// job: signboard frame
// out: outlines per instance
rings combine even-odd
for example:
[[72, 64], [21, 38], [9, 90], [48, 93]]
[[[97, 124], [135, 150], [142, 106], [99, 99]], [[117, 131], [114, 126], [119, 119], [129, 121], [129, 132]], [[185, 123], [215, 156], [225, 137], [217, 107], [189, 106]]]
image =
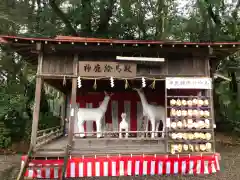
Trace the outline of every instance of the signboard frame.
[[167, 77], [166, 80], [166, 89], [207, 89], [211, 90], [212, 88], [212, 79], [208, 77]]
[[79, 61], [79, 76], [90, 77], [109, 77], [122, 78], [120, 77], [131, 78], [136, 77], [137, 71], [137, 65], [134, 63], [122, 62], [102, 61]]

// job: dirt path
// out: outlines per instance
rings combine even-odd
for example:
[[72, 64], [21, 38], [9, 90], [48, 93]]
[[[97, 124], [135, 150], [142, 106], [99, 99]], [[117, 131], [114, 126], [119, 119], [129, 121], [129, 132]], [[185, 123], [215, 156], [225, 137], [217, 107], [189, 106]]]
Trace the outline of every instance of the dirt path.
[[5, 156], [7, 155], [0, 155], [0, 179], [3, 180], [15, 180], [18, 172], [19, 172], [20, 166], [20, 160], [21, 156], [19, 155], [11, 155]]
[[[161, 180], [201, 180], [205, 179], [210, 180], [240, 180], [240, 145], [234, 146], [225, 145], [218, 143], [216, 148], [218, 153], [220, 153], [222, 158], [221, 165], [222, 172], [218, 173], [219, 174], [209, 176], [187, 177], [179, 176], [161, 177]], [[0, 155], [0, 179], [3, 180], [15, 180], [20, 167], [20, 155], [8, 156]], [[99, 179], [106, 180], [113, 179], [130, 180], [134, 179], [135, 180], [140, 180], [145, 179], [150, 180], [159, 179], [159, 175], [158, 177], [134, 177], [136, 178], [131, 177], [111, 178], [101, 178]]]

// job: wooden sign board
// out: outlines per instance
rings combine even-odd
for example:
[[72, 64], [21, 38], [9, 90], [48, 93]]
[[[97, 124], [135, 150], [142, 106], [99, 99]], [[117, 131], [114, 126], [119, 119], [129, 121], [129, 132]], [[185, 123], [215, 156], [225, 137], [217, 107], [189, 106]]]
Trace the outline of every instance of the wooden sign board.
[[211, 78], [199, 77], [167, 77], [166, 80], [166, 88], [169, 89], [212, 89], [212, 80]]
[[79, 76], [90, 77], [127, 77], [125, 78], [132, 77], [136, 77], [137, 66], [133, 63], [126, 63], [112, 62], [108, 62], [90, 61], [80, 61], [79, 64]]

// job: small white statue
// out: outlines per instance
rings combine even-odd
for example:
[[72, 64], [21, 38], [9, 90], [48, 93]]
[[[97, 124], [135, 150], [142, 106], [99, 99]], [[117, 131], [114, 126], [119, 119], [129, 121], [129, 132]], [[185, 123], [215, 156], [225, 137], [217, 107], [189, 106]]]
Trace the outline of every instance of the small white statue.
[[122, 113], [121, 116], [122, 120], [119, 125], [119, 138], [122, 138], [122, 131], [123, 129], [128, 132], [126, 134], [125, 137], [126, 138], [128, 138], [128, 134], [129, 128], [128, 122], [126, 120], [126, 113]]

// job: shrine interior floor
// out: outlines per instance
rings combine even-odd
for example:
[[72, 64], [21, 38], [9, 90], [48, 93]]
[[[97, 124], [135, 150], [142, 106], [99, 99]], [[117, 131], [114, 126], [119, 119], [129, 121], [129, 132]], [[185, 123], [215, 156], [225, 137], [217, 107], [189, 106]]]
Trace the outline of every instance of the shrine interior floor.
[[[130, 138], [126, 139], [112, 138], [102, 138], [98, 139], [89, 137], [84, 139], [80, 138], [75, 138], [73, 148], [70, 155], [76, 156], [83, 155], [90, 155], [125, 154], [160, 154], [165, 152], [165, 146], [164, 141], [160, 138], [155, 139], [145, 138]], [[41, 156], [62, 156], [67, 145], [68, 137], [62, 137], [49, 143], [41, 146], [37, 151], [36, 155]]]

